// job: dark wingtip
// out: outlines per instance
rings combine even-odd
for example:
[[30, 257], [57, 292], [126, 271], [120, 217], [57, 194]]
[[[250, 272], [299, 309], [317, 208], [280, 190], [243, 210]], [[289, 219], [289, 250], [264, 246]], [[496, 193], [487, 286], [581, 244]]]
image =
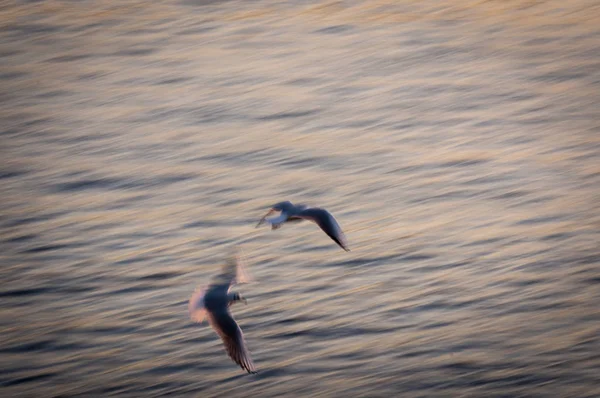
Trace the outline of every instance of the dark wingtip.
[[350, 252], [350, 249], [342, 243], [340, 242], [336, 239], [333, 240], [338, 244], [339, 248], [340, 247], [347, 252]]
[[339, 246], [347, 252], [350, 252], [350, 250], [345, 243], [345, 242], [343, 243], [339, 240], [338, 239], [334, 239]]

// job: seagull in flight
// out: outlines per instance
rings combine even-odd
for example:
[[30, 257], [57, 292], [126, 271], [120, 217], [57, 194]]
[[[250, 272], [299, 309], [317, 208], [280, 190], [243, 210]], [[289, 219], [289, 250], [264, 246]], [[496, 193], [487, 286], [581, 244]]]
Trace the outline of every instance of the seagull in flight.
[[[272, 230], [280, 228], [283, 223], [290, 222], [296, 222], [306, 220], [314, 222], [334, 241], [342, 248], [346, 251], [351, 251], [348, 247], [344, 233], [335, 219], [327, 210], [319, 208], [308, 207], [304, 205], [295, 205], [288, 201], [284, 201], [273, 205], [267, 214], [261, 218], [256, 227], [257, 228], [265, 222], [271, 224]], [[279, 216], [271, 218], [266, 218], [274, 212], [280, 212]]]
[[239, 255], [228, 259], [222, 268], [221, 274], [214, 278], [212, 283], [205, 289], [197, 289], [190, 299], [188, 305], [190, 319], [201, 324], [206, 316], [209, 322], [213, 328], [222, 339], [226, 351], [233, 361], [249, 373], [257, 373], [256, 369], [245, 341], [242, 331], [232, 316], [229, 309], [230, 305], [239, 302], [247, 303], [245, 298], [239, 292], [230, 291], [232, 284], [248, 283], [249, 279]]

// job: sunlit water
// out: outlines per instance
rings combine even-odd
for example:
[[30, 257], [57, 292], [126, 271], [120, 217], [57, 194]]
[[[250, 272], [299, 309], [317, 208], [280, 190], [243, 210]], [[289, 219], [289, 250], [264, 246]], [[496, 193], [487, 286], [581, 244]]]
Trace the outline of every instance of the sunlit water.
[[[600, 395], [600, 132], [600, 11], [596, 1], [399, 1], [349, 2], [189, 1], [4, 2], [1, 11], [1, 193], [0, 378], [2, 397], [178, 396], [439, 397], [596, 397]], [[226, 356], [221, 341], [209, 326], [190, 322], [186, 303], [196, 286], [207, 284], [233, 246], [243, 248], [255, 283], [239, 287], [249, 304], [232, 307], [261, 374], [248, 376]], [[284, 199], [329, 208], [344, 228], [352, 251], [346, 254], [311, 223], [288, 225], [276, 231], [253, 227], [271, 204]]]

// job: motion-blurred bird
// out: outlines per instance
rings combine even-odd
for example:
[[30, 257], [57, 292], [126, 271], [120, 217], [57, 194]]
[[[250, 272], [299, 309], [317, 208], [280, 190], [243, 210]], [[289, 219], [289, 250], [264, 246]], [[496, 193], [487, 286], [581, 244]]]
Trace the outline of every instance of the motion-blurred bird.
[[234, 258], [230, 258], [223, 266], [221, 274], [213, 279], [213, 282], [205, 289], [198, 289], [189, 300], [188, 309], [190, 317], [193, 321], [201, 323], [206, 315], [211, 325], [221, 338], [228, 354], [238, 365], [249, 373], [257, 373], [256, 369], [246, 345], [243, 333], [229, 311], [229, 306], [234, 303], [242, 301], [246, 304], [246, 300], [240, 293], [230, 291], [232, 284], [248, 283], [249, 279], [238, 254]]
[[[333, 240], [342, 248], [347, 251], [350, 251], [347, 245], [345, 236], [339, 225], [335, 219], [327, 210], [319, 208], [312, 208], [302, 205], [293, 205], [290, 201], [286, 201], [274, 204], [267, 214], [261, 218], [256, 227], [258, 227], [264, 222], [270, 223], [273, 230], [278, 229], [283, 223], [307, 220], [314, 222]], [[267, 217], [275, 212], [281, 212], [278, 217], [267, 219]]]

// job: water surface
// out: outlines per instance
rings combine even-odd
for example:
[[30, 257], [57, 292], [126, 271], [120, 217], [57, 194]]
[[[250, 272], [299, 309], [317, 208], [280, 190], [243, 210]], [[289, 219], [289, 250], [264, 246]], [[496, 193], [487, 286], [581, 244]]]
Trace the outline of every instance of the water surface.
[[[2, 8], [0, 85], [1, 150], [0, 276], [0, 384], [5, 397], [177, 396], [436, 397], [592, 397], [600, 395], [600, 122], [600, 10], [595, 1], [343, 1], [166, 1], [156, 2], [5, 2]], [[249, 305], [233, 308], [261, 374], [245, 375], [227, 356], [212, 329], [189, 322], [186, 302], [197, 285], [206, 285], [232, 247], [242, 246], [256, 282], [239, 287]], [[310, 223], [291, 225], [274, 232], [253, 227], [270, 204], [283, 199], [329, 208], [344, 228], [352, 251], [346, 254]]]

